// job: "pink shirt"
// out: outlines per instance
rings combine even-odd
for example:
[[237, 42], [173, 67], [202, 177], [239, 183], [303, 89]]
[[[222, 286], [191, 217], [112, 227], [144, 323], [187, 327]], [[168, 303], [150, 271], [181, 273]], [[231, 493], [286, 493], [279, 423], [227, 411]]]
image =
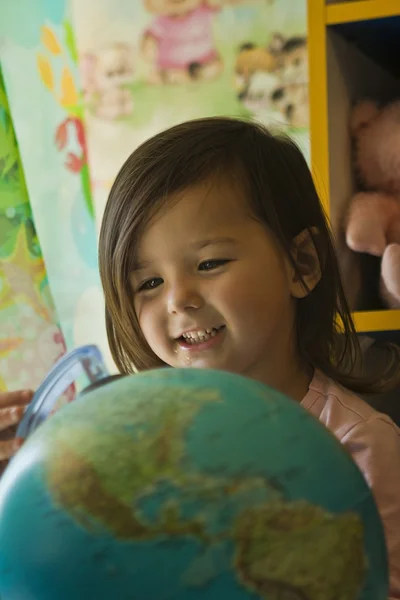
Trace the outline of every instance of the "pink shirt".
[[303, 407], [320, 420], [339, 440], [349, 451], [362, 472], [373, 493], [384, 524], [390, 564], [390, 600], [400, 600], [400, 430], [389, 417], [376, 411], [362, 400], [350, 392], [317, 371], [301, 404]]
[[212, 25], [212, 16], [216, 9], [203, 5], [185, 15], [173, 17], [166, 15], [160, 16], [156, 18], [146, 32], [158, 41], [158, 65], [160, 69], [179, 68], [186, 68], [192, 63], [204, 64], [216, 57]]

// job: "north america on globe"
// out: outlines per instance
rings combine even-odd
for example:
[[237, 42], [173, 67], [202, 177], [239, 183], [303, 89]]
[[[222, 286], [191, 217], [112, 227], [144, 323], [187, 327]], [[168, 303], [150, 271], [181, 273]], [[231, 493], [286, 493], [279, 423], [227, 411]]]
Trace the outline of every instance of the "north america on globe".
[[[164, 387], [161, 380], [159, 386], [142, 387], [133, 412], [131, 399], [122, 386], [117, 387], [113, 404], [102, 400], [101, 390], [97, 394], [98, 412], [88, 403], [81, 406], [81, 419], [76, 421], [67, 410], [46, 432], [54, 450], [46, 462], [43, 474], [54, 504], [69, 515], [82, 528], [93, 533], [106, 531], [123, 542], [150, 542], [161, 545], [174, 541], [195, 540], [200, 550], [182, 576], [182, 585], [189, 587], [207, 586], [223, 570], [232, 569], [240, 585], [268, 600], [357, 600], [366, 569], [363, 541], [363, 525], [357, 513], [333, 514], [303, 499], [289, 499], [285, 493], [285, 482], [294, 474], [289, 472], [268, 477], [262, 467], [224, 454], [224, 448], [234, 448], [235, 441], [258, 415], [249, 415], [249, 423], [242, 422], [230, 440], [223, 440], [224, 430], [218, 422], [218, 409], [225, 401], [216, 389], [171, 385]], [[214, 417], [215, 428], [208, 424]], [[332, 565], [327, 573], [326, 564]]]

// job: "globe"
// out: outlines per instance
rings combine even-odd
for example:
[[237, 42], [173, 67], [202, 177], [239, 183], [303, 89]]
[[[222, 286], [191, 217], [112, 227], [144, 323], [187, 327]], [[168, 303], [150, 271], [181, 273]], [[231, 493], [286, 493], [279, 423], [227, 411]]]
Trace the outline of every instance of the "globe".
[[383, 531], [374, 500], [357, 467], [336, 439], [297, 403], [259, 383], [237, 375], [209, 370], [164, 368], [118, 379], [85, 395], [61, 409], [38, 428], [9, 465], [0, 483], [0, 600], [257, 600], [386, 600], [388, 596], [388, 573]]

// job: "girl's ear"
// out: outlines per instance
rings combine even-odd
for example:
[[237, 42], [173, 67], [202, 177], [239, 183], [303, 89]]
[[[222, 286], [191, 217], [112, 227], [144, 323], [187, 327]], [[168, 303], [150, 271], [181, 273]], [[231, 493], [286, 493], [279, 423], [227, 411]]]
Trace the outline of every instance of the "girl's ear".
[[301, 232], [293, 239], [291, 252], [296, 268], [291, 265], [290, 280], [291, 293], [293, 297], [298, 298], [306, 297], [316, 286], [319, 282], [322, 274], [320, 260], [314, 239], [318, 237], [319, 231], [314, 227], [310, 229], [305, 229]]

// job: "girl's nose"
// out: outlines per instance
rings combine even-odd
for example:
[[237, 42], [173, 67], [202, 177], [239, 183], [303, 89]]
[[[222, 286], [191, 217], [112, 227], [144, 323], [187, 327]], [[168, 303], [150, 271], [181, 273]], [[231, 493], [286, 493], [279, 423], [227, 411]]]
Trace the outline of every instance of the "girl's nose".
[[196, 310], [202, 307], [204, 303], [201, 295], [194, 285], [189, 285], [186, 283], [179, 283], [170, 289], [168, 297], [168, 312], [171, 314], [177, 314], [191, 310]]

